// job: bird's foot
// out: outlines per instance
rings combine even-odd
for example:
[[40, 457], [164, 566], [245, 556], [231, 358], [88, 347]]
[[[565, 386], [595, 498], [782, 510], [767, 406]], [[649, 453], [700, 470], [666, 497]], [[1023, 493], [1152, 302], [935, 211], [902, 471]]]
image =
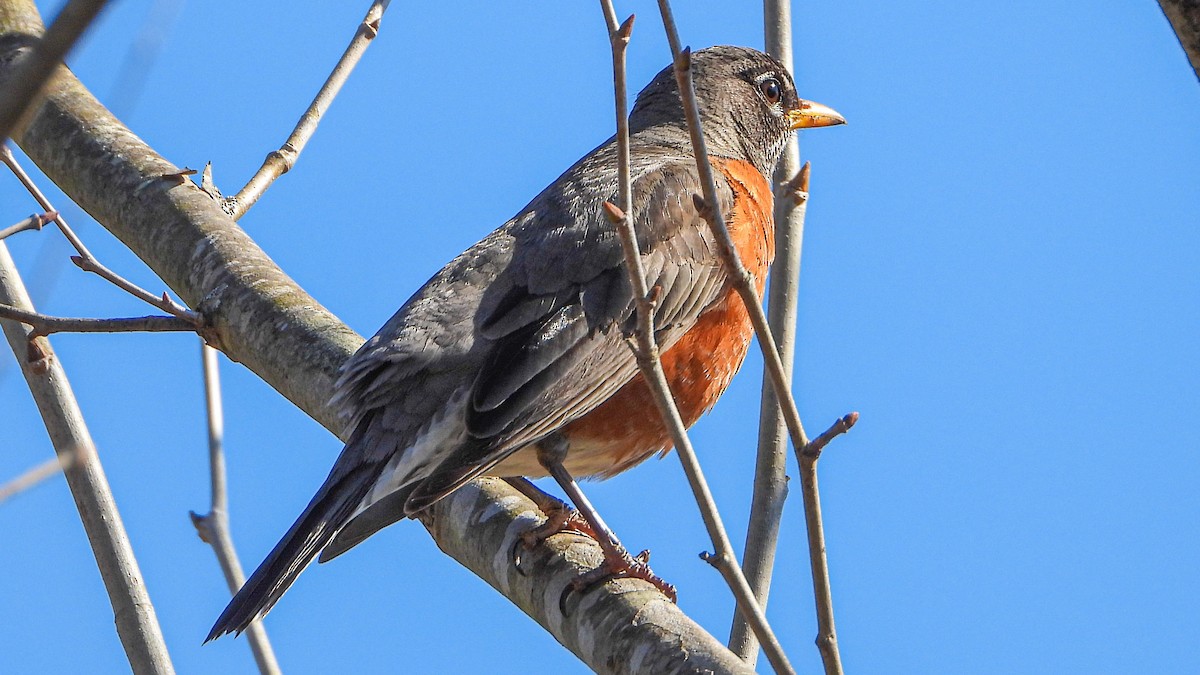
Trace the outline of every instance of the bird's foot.
[[576, 510], [561, 502], [541, 506], [548, 519], [544, 523], [521, 534], [520, 538], [526, 549], [531, 550], [551, 536], [561, 533], [574, 533], [594, 539], [598, 539], [597, 535], [585, 518]]
[[575, 578], [564, 591], [560, 601], [560, 609], [566, 614], [566, 600], [573, 593], [583, 593], [611, 579], [622, 578], [633, 578], [645, 580], [657, 588], [672, 602], [677, 602], [677, 593], [675, 587], [654, 573], [649, 566], [650, 551], [644, 550], [636, 556], [631, 555], [623, 546], [616, 542], [611, 542], [611, 546], [604, 546], [604, 560], [600, 566]]

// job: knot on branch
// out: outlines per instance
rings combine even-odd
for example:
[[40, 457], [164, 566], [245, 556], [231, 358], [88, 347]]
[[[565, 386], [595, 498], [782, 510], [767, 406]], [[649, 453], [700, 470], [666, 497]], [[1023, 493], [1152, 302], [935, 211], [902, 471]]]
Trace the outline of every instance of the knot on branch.
[[198, 534], [199, 538], [205, 543], [210, 545], [214, 544], [215, 540], [211, 518], [212, 514], [201, 515], [193, 511], [189, 511], [189, 517]]

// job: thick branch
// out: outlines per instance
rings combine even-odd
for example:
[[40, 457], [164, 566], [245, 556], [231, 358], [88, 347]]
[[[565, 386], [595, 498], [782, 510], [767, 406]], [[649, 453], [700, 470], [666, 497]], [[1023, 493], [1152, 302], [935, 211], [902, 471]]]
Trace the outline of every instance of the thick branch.
[[1169, 21], [1198, 79], [1200, 79], [1200, 0], [1159, 0], [1159, 5]]
[[[334, 410], [327, 404], [338, 369], [363, 340], [306, 294], [269, 259], [206, 192], [188, 182], [161, 178], [179, 171], [113, 118], [65, 69], [55, 79], [44, 103], [16, 141], [47, 175], [154, 270], [189, 306], [198, 307], [212, 324], [213, 340], [233, 359], [244, 364], [308, 414], [335, 432], [343, 431]], [[560, 624], [544, 611], [534, 616], [565, 645], [600, 670], [608, 670], [609, 648], [641, 663], [669, 662], [699, 643], [716, 645], [710, 650], [724, 655], [712, 665], [716, 672], [739, 672], [740, 661], [681, 613], [647, 625], [645, 603], [608, 585], [587, 593], [583, 613]], [[524, 528], [533, 505], [515, 496], [469, 487], [435, 507], [429, 526], [439, 546], [524, 608], [518, 589], [540, 592], [565, 574], [574, 579], [579, 567], [556, 558], [522, 564], [525, 582], [513, 583], [514, 567], [495, 564], [493, 552], [512, 544], [507, 534]], [[37, 17], [30, 0], [6, 0], [8, 12], [0, 12], [0, 87], [11, 74], [14, 53], [4, 47], [35, 40], [29, 16]], [[584, 622], [606, 635], [605, 644], [578, 641], [600, 634], [572, 631], [571, 624]], [[606, 624], [597, 628], [585, 614], [601, 603], [608, 609]], [[648, 648], [635, 652], [629, 645], [635, 636]], [[626, 640], [606, 639], [620, 633]]]
[[511, 564], [514, 548], [520, 547], [520, 534], [544, 522], [545, 516], [525, 497], [501, 479], [486, 478], [461, 488], [430, 508], [431, 519], [422, 518], [438, 545], [516, 604], [595, 671], [602, 673], [750, 673], [754, 672], [714, 638], [698, 627], [655, 587], [642, 579], [615, 579], [582, 593], [569, 594], [564, 613], [560, 603], [564, 591], [576, 578], [600, 564], [604, 555], [597, 542], [587, 537], [566, 534], [554, 535], [531, 552], [522, 553], [520, 566]]
[[[51, 441], [64, 467], [64, 474], [78, 510], [112, 606], [117, 631], [134, 673], [174, 673], [153, 607], [106, 477], [64, 371], [45, 338], [38, 338], [42, 359], [33, 362], [25, 356], [31, 336], [24, 325], [10, 321], [0, 321], [44, 421]], [[34, 310], [6, 247], [0, 242], [0, 301], [26, 311]]]

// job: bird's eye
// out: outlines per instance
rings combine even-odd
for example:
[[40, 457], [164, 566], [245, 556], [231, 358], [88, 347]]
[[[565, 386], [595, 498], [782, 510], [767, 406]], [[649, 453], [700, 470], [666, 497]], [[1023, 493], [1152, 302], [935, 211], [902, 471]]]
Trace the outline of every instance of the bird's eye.
[[773, 105], [780, 102], [782, 94], [782, 89], [779, 81], [774, 78], [768, 78], [759, 83], [760, 90], [767, 99], [769, 103]]

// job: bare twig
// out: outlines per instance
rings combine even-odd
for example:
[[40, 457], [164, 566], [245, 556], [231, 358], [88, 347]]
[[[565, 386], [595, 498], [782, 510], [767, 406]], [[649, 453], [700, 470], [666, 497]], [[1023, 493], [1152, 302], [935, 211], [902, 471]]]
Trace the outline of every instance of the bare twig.
[[647, 284], [631, 216], [628, 210], [632, 204], [625, 73], [625, 54], [633, 24], [632, 16], [618, 27], [611, 0], [601, 0], [612, 46], [617, 125], [620, 208], [610, 203], [604, 205], [607, 218], [618, 228], [628, 272], [637, 304], [636, 356], [638, 364], [659, 409], [664, 424], [668, 429], [714, 547], [714, 554], [704, 557], [721, 573], [765, 648], [776, 672], [789, 673], [794, 672], [738, 566], [727, 534], [663, 372], [653, 328], [654, 299]]
[[108, 0], [71, 0], [63, 9], [0, 93], [0, 144], [8, 138], [25, 113], [39, 97], [39, 93], [45, 84], [54, 74], [68, 52], [106, 4]]
[[[159, 297], [121, 277], [104, 266], [93, 256], [80, 239], [68, 225], [62, 215], [58, 214], [54, 221], [62, 233], [80, 255], [71, 257], [72, 262], [85, 271], [93, 272], [143, 301], [167, 313], [191, 323], [194, 330], [200, 326], [201, 322], [198, 314], [173, 301], [164, 293]], [[49, 201], [17, 160], [8, 145], [4, 144], [0, 146], [0, 159], [13, 173], [45, 211], [57, 213]]]
[[[697, 204], [715, 234], [721, 259], [729, 274], [733, 286], [742, 299], [753, 324], [784, 419], [802, 467], [802, 486], [805, 491], [806, 521], [814, 574], [814, 584], [823, 583], [823, 591], [817, 594], [818, 642], [827, 674], [842, 673], [835, 635], [827, 572], [818, 579], [818, 569], [827, 569], [825, 549], [815, 477], [815, 457], [806, 457], [802, 451], [809, 445], [790, 388], [790, 384], [764, 311], [755, 290], [752, 278], [738, 257], [720, 210], [712, 207], [717, 203], [716, 186], [701, 125], [690, 69], [690, 50], [682, 49], [668, 0], [657, 1], [674, 58], [675, 72], [704, 193], [704, 197], [694, 196]], [[764, 650], [775, 668], [768, 645], [764, 644]], [[809, 470], [803, 469], [806, 462], [810, 463]]]
[[826, 445], [834, 438], [849, 431], [857, 422], [859, 418], [859, 413], [851, 412], [839, 419], [828, 429], [810, 442], [804, 449], [801, 455], [815, 460], [819, 458]]
[[722, 263], [726, 266], [734, 288], [742, 298], [748, 311], [770, 372], [772, 382], [781, 401], [787, 426], [795, 447], [802, 448], [808, 441], [797, 411], [776, 345], [753, 283], [753, 279], [738, 257], [722, 214], [710, 206], [717, 203], [715, 179], [700, 125], [698, 106], [695, 97], [690, 68], [690, 50], [679, 49], [679, 42], [668, 0], [659, 0], [659, 6], [668, 29], [668, 38], [675, 56], [675, 68], [704, 194], [694, 198], [715, 234]]
[[1160, 7], [1169, 21], [1198, 79], [1200, 79], [1200, 3], [1195, 0], [1158, 0]]
[[806, 520], [806, 525], [818, 626], [818, 634], [815, 642], [821, 654], [826, 675], [841, 675], [843, 671], [836, 635], [828, 563], [825, 551], [825, 541], [817, 477], [816, 464], [825, 445], [833, 438], [849, 430], [858, 421], [858, 413], [852, 412], [841, 418], [830, 428], [797, 452], [799, 459], [799, 466]]
[[291, 169], [316, 129], [321, 119], [378, 32], [383, 14], [391, 0], [374, 0], [349, 45], [313, 101], [300, 119], [292, 133], [279, 150], [269, 153], [258, 171], [234, 197], [228, 199], [228, 212], [236, 219], [240, 219], [276, 179]]
[[[767, 607], [782, 514], [788, 491], [786, 471], [788, 433], [769, 373], [764, 366], [761, 394], [758, 444], [753, 493], [742, 564], [749, 583], [762, 607]], [[774, 173], [774, 183], [780, 187], [776, 194], [774, 212], [776, 256], [770, 272], [771, 280], [767, 305], [769, 325], [778, 342], [778, 351], [788, 382], [792, 382], [797, 316], [798, 285], [810, 170], [807, 162], [800, 170], [797, 134], [791, 134]], [[789, 0], [764, 0], [764, 25], [765, 51], [781, 62], [790, 72], [794, 72], [791, 42], [791, 4]], [[757, 661], [759, 645], [743, 618], [735, 611], [732, 621], [729, 643], [730, 649], [753, 665]]]
[[32, 468], [19, 476], [0, 486], [0, 504], [5, 501], [62, 472], [64, 465], [69, 463], [69, 457], [60, 458], [56, 456]]
[[[764, 369], [761, 396], [758, 447], [752, 501], [742, 565], [758, 600], [763, 606], [767, 605], [783, 508], [788, 492], [786, 470], [788, 433], [769, 373]], [[769, 321], [773, 332], [779, 339], [780, 356], [790, 383], [793, 369], [798, 279], [802, 230], [807, 198], [795, 200], [788, 195], [798, 194], [797, 180], [783, 184], [776, 195], [776, 259], [772, 266], [768, 305]], [[757, 660], [759, 645], [743, 619], [735, 613], [731, 627], [729, 647], [752, 664]], [[803, 191], [807, 194], [808, 163], [796, 176], [803, 181]]]
[[14, 225], [0, 231], [0, 241], [20, 232], [30, 230], [40, 230], [45, 224], [54, 220], [58, 217], [57, 212], [51, 211], [51, 212], [40, 214], [34, 214]]
[[14, 306], [0, 304], [0, 318], [9, 319], [23, 323], [31, 327], [30, 338], [62, 332], [102, 332], [106, 333], [125, 332], [192, 332], [196, 330], [196, 326], [190, 322], [173, 316], [152, 316], [102, 319], [57, 317], [26, 311]]
[[[55, 358], [45, 337], [38, 340], [47, 357], [36, 365], [25, 358], [30, 337], [28, 329], [18, 322], [0, 322], [18, 361], [43, 418], [56, 453], [70, 463], [63, 470], [78, 509], [112, 605], [117, 630], [134, 673], [172, 673], [173, 669], [156, 616], [109, 486], [85, 423], [60, 363]], [[31, 313], [33, 308], [6, 247], [0, 242], [0, 301]]]
[[[245, 577], [229, 531], [227, 485], [223, 444], [223, 411], [221, 399], [217, 352], [202, 342], [201, 348], [206, 400], [211, 487], [210, 513], [202, 515], [190, 511], [190, 517], [201, 539], [210, 545], [215, 553], [231, 593], [235, 593], [245, 583]], [[280, 670], [262, 622], [256, 620], [245, 630], [260, 673], [277, 674]]]

